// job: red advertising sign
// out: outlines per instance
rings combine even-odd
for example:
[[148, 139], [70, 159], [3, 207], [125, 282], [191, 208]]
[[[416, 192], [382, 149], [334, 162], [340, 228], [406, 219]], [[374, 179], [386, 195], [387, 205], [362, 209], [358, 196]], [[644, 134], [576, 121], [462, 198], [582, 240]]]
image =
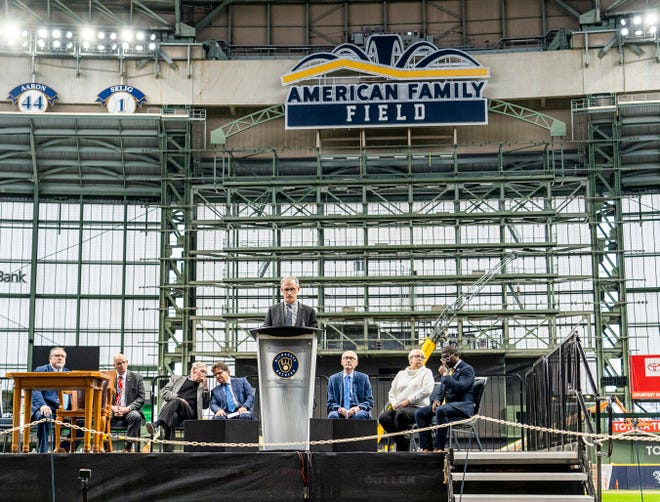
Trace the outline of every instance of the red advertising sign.
[[636, 355], [630, 357], [630, 384], [633, 399], [646, 400], [653, 400], [660, 399], [660, 355]]
[[639, 420], [635, 425], [632, 420], [629, 419], [624, 421], [612, 421], [613, 429], [613, 433], [616, 434], [627, 432], [634, 430], [655, 433], [660, 432], [660, 420]]

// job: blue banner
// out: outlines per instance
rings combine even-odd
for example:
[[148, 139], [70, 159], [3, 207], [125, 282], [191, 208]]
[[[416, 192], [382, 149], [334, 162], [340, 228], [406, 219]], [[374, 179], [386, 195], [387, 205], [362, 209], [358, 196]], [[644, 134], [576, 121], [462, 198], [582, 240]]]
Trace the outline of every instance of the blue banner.
[[463, 100], [432, 102], [426, 101], [393, 103], [313, 104], [286, 104], [286, 129], [300, 128], [377, 127], [425, 126], [439, 126], [487, 124], [487, 100]]
[[46, 96], [49, 104], [53, 104], [55, 100], [59, 99], [56, 91], [48, 86], [37, 82], [33, 82], [31, 83], [25, 83], [17, 86], [9, 92], [8, 99], [10, 99], [14, 105], [16, 104], [20, 95], [27, 91], [38, 91]]
[[660, 489], [660, 465], [613, 465], [608, 490], [638, 490], [642, 488], [647, 490], [652, 489], [656, 490]]
[[146, 101], [146, 97], [143, 92], [138, 89], [128, 85], [115, 85], [105, 89], [99, 93], [96, 101], [100, 103], [105, 106], [107, 101], [113, 93], [124, 92], [130, 94], [135, 100], [137, 105], [140, 106]]

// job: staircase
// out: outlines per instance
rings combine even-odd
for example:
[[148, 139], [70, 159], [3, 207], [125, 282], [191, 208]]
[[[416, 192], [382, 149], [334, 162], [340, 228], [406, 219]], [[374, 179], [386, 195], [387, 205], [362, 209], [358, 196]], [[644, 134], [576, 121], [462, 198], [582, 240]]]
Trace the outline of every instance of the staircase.
[[450, 485], [449, 502], [492, 502], [501, 501], [514, 502], [518, 501], [541, 502], [595, 502], [595, 497], [587, 494], [591, 485], [590, 474], [582, 469], [576, 452], [453, 452], [453, 460], [450, 455], [448, 478]]

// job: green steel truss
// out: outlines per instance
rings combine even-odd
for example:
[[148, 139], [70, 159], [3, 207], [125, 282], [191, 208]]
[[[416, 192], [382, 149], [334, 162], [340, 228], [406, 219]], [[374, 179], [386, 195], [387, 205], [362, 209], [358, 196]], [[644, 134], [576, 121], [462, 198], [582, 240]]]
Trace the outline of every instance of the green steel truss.
[[[418, 344], [429, 332], [437, 314], [505, 254], [514, 250], [520, 255], [461, 312], [449, 333], [464, 351], [531, 357], [545, 353], [574, 329], [579, 329], [587, 346], [595, 348], [602, 376], [626, 376], [630, 342], [625, 298], [630, 291], [624, 259], [626, 250], [621, 199], [642, 189], [657, 192], [660, 185], [657, 166], [658, 102], [640, 104], [614, 100], [607, 106], [586, 102], [575, 109], [574, 124], [584, 123], [584, 140], [575, 138], [585, 151], [567, 149], [551, 138], [545, 144], [484, 147], [482, 153], [463, 154], [458, 147], [390, 150], [363, 148], [346, 155], [321, 151], [305, 159], [281, 159], [273, 152], [205, 152], [194, 148], [195, 130], [188, 115], [117, 118], [44, 117], [6, 115], [0, 141], [7, 146], [0, 177], [4, 197], [32, 197], [35, 207], [52, 197], [138, 198], [161, 204], [159, 374], [202, 357], [222, 355], [241, 357], [255, 350], [248, 329], [259, 325], [267, 307], [279, 299], [277, 284], [280, 276], [293, 271], [303, 278], [303, 301], [317, 307], [324, 330], [320, 354], [333, 354], [353, 345], [366, 354], [399, 354]], [[54, 137], [66, 142], [67, 169], [52, 167], [61, 151], [48, 148]], [[85, 155], [94, 150], [109, 158], [102, 167], [92, 164]], [[35, 285], [30, 285], [30, 309], [35, 307]], [[640, 293], [658, 294], [651, 288], [638, 288]]]
[[[327, 155], [293, 163], [273, 158], [259, 162], [241, 161], [226, 155], [217, 160], [221, 174], [193, 187], [193, 204], [199, 208], [200, 218], [192, 222], [192, 230], [209, 242], [214, 234], [218, 245], [196, 249], [197, 270], [222, 270], [222, 276], [198, 275], [198, 321], [206, 326], [199, 344], [235, 356], [252, 349], [247, 330], [260, 324], [267, 305], [278, 300], [277, 284], [281, 274], [298, 273], [303, 279], [303, 300], [317, 307], [325, 329], [320, 352], [336, 352], [353, 345], [365, 353], [396, 353], [418, 345], [428, 333], [440, 310], [512, 249], [521, 256], [487, 286], [474, 303], [461, 312], [452, 335], [465, 351], [486, 349], [517, 356], [544, 353], [592, 311], [569, 305], [567, 284], [577, 280], [570, 294], [592, 297], [590, 269], [567, 275], [558, 273], [558, 261], [573, 256], [591, 257], [584, 202], [580, 211], [568, 210], [573, 201], [585, 200], [587, 178], [563, 175], [553, 164], [553, 152], [540, 147], [524, 154], [501, 150], [476, 172], [463, 166], [459, 154], [445, 152], [398, 155], [370, 153], [346, 157]], [[580, 226], [588, 242], [573, 244], [556, 241], [557, 227]], [[213, 325], [217, 331], [212, 341], [207, 335]], [[487, 239], [478, 239], [481, 231], [491, 236]]]
[[[561, 137], [566, 136], [566, 123], [547, 115], [519, 105], [499, 100], [491, 99], [489, 103], [489, 111], [514, 118], [547, 129], [552, 137]], [[283, 105], [278, 105], [263, 109], [230, 122], [210, 133], [211, 144], [225, 145], [228, 138], [258, 125], [283, 117], [285, 112]]]
[[174, 115], [163, 119], [162, 152], [168, 152], [162, 156], [161, 195], [162, 219], [160, 294], [159, 352], [159, 374], [166, 374], [175, 370], [175, 364], [180, 363], [183, 367], [176, 370], [185, 374], [194, 355], [193, 335], [195, 326], [191, 319], [195, 304], [195, 289], [189, 286], [195, 275], [195, 263], [189, 258], [195, 246], [194, 233], [189, 231], [195, 215], [195, 209], [191, 201], [192, 155], [191, 141], [192, 136], [191, 123]]

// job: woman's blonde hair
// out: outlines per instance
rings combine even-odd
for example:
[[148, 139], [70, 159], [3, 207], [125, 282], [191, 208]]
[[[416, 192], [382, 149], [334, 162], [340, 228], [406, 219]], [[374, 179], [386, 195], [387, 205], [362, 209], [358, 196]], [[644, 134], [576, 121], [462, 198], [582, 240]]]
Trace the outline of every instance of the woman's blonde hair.
[[420, 349], [413, 349], [409, 352], [408, 357], [409, 362], [413, 356], [417, 354], [421, 354], [425, 360], [425, 356], [422, 350]]

